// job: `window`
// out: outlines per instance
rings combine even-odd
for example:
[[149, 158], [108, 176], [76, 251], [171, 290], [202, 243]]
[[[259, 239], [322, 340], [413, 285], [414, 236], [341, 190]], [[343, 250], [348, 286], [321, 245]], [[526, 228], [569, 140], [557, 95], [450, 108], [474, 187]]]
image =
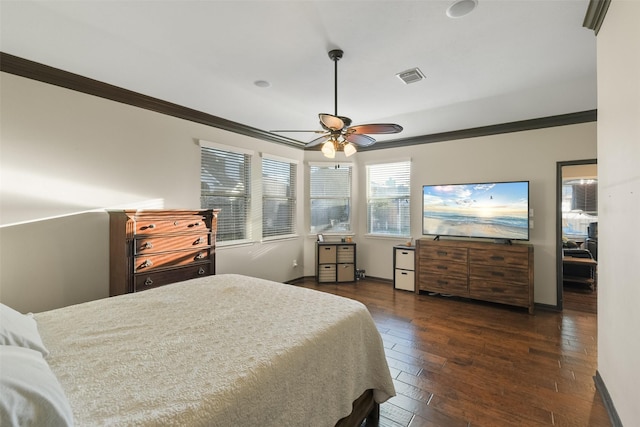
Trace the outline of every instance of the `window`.
[[570, 179], [568, 180], [563, 180], [562, 191], [562, 224], [563, 236], [573, 238], [583, 238], [587, 236], [589, 224], [598, 221], [597, 200], [597, 180], [593, 179]]
[[372, 234], [410, 237], [410, 160], [401, 162], [367, 165], [367, 232]]
[[296, 198], [296, 186], [297, 164], [284, 160], [279, 160], [263, 157], [262, 162], [262, 186], [263, 190], [262, 219], [262, 234], [263, 238], [282, 236], [295, 234]]
[[218, 228], [216, 240], [220, 242], [225, 242], [249, 239], [248, 224], [249, 212], [251, 204], [250, 172], [251, 166], [251, 154], [232, 151], [205, 146], [201, 146], [201, 208], [216, 208], [221, 210], [218, 220]]
[[351, 184], [352, 170], [351, 165], [310, 165], [310, 211], [311, 221], [310, 230], [311, 234], [324, 233], [338, 233], [351, 231]]

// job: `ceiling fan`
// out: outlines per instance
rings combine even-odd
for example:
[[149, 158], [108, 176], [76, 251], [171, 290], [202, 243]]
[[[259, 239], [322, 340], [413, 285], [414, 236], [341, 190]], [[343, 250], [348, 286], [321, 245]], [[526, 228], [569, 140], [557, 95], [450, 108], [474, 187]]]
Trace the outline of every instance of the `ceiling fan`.
[[402, 125], [386, 123], [374, 124], [367, 124], [351, 126], [352, 120], [347, 117], [338, 115], [337, 108], [337, 62], [343, 57], [343, 51], [339, 49], [335, 49], [328, 52], [329, 57], [334, 63], [335, 76], [334, 95], [334, 114], [322, 113], [319, 114], [320, 124], [323, 130], [307, 131], [285, 130], [274, 130], [270, 132], [306, 132], [323, 133], [320, 137], [314, 139], [305, 145], [305, 147], [312, 147], [323, 143], [322, 151], [325, 156], [329, 158], [334, 158], [336, 151], [344, 151], [347, 157], [353, 154], [357, 151], [356, 146], [366, 147], [374, 144], [377, 140], [366, 134], [389, 134], [398, 133], [403, 130]]

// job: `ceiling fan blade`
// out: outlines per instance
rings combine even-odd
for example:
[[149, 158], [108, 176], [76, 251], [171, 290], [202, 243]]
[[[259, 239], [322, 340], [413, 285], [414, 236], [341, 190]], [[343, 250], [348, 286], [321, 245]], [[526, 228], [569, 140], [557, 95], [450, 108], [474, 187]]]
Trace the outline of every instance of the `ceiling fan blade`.
[[276, 133], [292, 133], [290, 132], [297, 133], [325, 133], [325, 131], [323, 130], [269, 130], [269, 132]]
[[312, 147], [323, 143], [328, 140], [331, 136], [331, 134], [326, 134], [311, 141], [305, 145], [305, 148]]
[[365, 147], [368, 146], [373, 145], [376, 141], [375, 139], [367, 135], [352, 133], [353, 134], [345, 135], [344, 139], [359, 146]]
[[403, 127], [397, 124], [383, 123], [379, 124], [366, 124], [353, 126], [349, 128], [348, 132], [352, 131], [356, 134], [389, 134], [398, 133], [402, 131]]
[[341, 130], [345, 127], [345, 123], [341, 117], [328, 114], [324, 113], [319, 114], [320, 124], [326, 129], [332, 131], [337, 131]]

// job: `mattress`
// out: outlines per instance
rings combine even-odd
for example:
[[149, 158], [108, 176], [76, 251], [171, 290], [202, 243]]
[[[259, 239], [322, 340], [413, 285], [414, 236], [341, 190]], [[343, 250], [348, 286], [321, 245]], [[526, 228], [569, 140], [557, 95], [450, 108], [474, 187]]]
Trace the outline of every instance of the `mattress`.
[[239, 275], [217, 275], [195, 279], [137, 293], [123, 295], [36, 314], [38, 329], [49, 354], [46, 359], [68, 397], [77, 426], [148, 426], [152, 425], [199, 426], [331, 426], [351, 412], [351, 403], [367, 389], [373, 389], [376, 402], [381, 403], [395, 394], [380, 336], [366, 307], [357, 301], [312, 290]]

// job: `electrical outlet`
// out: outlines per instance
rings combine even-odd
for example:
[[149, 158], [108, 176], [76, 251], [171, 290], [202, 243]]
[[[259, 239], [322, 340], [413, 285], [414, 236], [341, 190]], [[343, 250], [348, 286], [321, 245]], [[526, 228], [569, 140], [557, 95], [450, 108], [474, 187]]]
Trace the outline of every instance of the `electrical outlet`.
[[296, 268], [298, 265], [297, 261], [295, 258], [292, 263], [293, 268]]

